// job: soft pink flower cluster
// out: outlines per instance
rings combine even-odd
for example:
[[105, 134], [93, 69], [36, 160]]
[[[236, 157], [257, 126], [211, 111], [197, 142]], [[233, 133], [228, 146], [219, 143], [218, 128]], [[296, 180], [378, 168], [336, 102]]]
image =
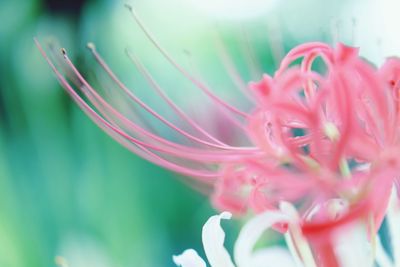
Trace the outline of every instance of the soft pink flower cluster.
[[[247, 113], [222, 100], [204, 83], [186, 71], [165, 52], [146, 29], [132, 9], [133, 16], [148, 37], [171, 64], [224, 111], [223, 115], [242, 129], [252, 146], [233, 146], [209, 132], [170, 99], [167, 94], [138, 60], [130, 56], [151, 86], [174, 111], [184, 127], [180, 127], [164, 117], [146, 104], [119, 80], [90, 43], [89, 48], [99, 64], [119, 88], [126, 100], [136, 103], [166, 126], [180, 134], [185, 141], [179, 142], [169, 140], [152, 131], [140, 117], [134, 120], [124, 114], [121, 107], [114, 105], [91, 86], [79, 72], [63, 49], [64, 65], [68, 70], [64, 76], [58, 66], [50, 60], [37, 42], [38, 47], [54, 71], [61, 84], [82, 109], [103, 129], [124, 146], [147, 160], [186, 176], [190, 176], [212, 188], [211, 199], [218, 208], [238, 214], [252, 210], [257, 213], [279, 209], [279, 204], [284, 201], [294, 204], [300, 216], [302, 233], [310, 240], [329, 239], [330, 234], [338, 228], [356, 220], [364, 220], [370, 227], [371, 234], [375, 234], [383, 221], [393, 185], [399, 193], [400, 153], [400, 59], [390, 58], [378, 69], [358, 55], [358, 49], [340, 44], [333, 48], [323, 43], [308, 43], [297, 46], [284, 57], [274, 76], [264, 75], [260, 81], [250, 83], [248, 89], [256, 100], [253, 110]], [[326, 266], [337, 266], [328, 241], [313, 247]], [[285, 225], [275, 225], [277, 229], [284, 230]]]
[[[324, 223], [333, 223], [338, 224], [359, 216], [373, 216], [375, 228], [379, 227], [385, 213], [392, 186], [399, 183], [398, 177], [400, 172], [399, 151], [400, 139], [399, 125], [400, 114], [399, 97], [400, 60], [391, 57], [379, 70], [358, 55], [358, 49], [339, 44], [335, 49], [323, 43], [307, 43], [299, 46], [290, 51], [283, 60], [279, 69], [272, 78], [266, 74], [260, 82], [250, 84], [250, 88], [259, 100], [253, 112], [248, 118], [248, 133], [257, 148], [263, 152], [258, 155], [244, 156], [237, 162], [224, 165], [223, 173], [217, 184], [217, 189], [213, 196], [214, 202], [222, 209], [240, 213], [250, 207], [257, 212], [276, 208], [281, 200], [297, 203], [307, 226], [305, 230], [310, 232], [324, 230]], [[323, 71], [313, 70], [313, 63], [318, 58], [323, 59]]]

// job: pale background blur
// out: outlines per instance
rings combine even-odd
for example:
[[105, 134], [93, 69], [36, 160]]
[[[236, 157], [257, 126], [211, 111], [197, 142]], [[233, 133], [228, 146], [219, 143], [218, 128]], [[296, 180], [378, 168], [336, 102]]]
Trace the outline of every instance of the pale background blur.
[[[0, 266], [27, 266], [32, 267], [55, 266], [54, 256], [61, 255], [67, 259], [70, 267], [137, 266], [145, 267], [174, 266], [170, 257], [192, 246], [201, 252], [201, 228], [206, 219], [215, 213], [206, 198], [183, 184], [182, 178], [144, 161], [126, 150], [97, 128], [76, 106], [61, 89], [33, 42], [35, 35], [43, 44], [56, 38], [66, 49], [85, 74], [97, 71], [85, 47], [87, 42], [94, 42], [98, 49], [121, 79], [132, 87], [150, 105], [157, 107], [159, 100], [149, 93], [142, 79], [123, 51], [127, 48], [135, 53], [170, 94], [194, 116], [212, 124], [205, 110], [191, 108], [197, 95], [186, 91], [187, 82], [166, 62], [148, 41], [129, 15], [122, 1], [100, 0], [78, 0], [68, 1], [46, 0], [0, 0]], [[399, 1], [389, 0], [384, 1], [256, 0], [220, 1], [202, 0], [135, 0], [130, 2], [162, 45], [185, 67], [194, 69], [221, 95], [236, 105], [251, 109], [237, 97], [231, 81], [219, 59], [215, 43], [215, 31], [221, 35], [243, 78], [247, 81], [260, 78], [260, 71], [273, 73], [277, 59], [295, 45], [308, 41], [343, 42], [361, 47], [361, 54], [379, 65], [385, 56], [400, 54], [399, 21]], [[230, 222], [223, 225], [228, 232], [228, 249], [235, 239], [238, 223]], [[259, 69], [254, 71], [246, 55], [249, 51], [255, 56]], [[225, 7], [230, 1], [233, 6]]]

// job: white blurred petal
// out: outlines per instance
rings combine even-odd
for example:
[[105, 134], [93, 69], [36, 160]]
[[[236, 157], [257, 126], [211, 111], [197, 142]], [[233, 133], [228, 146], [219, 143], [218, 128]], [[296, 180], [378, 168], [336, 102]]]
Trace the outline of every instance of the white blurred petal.
[[341, 263], [340, 266], [345, 267], [359, 267], [361, 266], [366, 267], [373, 266], [373, 262], [372, 249], [371, 244], [369, 243], [367, 230], [365, 226], [361, 224], [356, 224], [348, 227], [344, 229], [339, 230], [335, 235], [335, 250], [338, 256], [339, 262]]
[[275, 247], [271, 247], [264, 249], [260, 249], [253, 253], [251, 260], [248, 264], [248, 266], [257, 267], [292, 267], [296, 266], [292, 256], [287, 249], [282, 248], [277, 246]]
[[280, 212], [267, 211], [257, 216], [244, 225], [240, 233], [234, 248], [235, 261], [238, 267], [254, 267], [252, 264], [252, 259], [253, 255], [252, 251], [257, 241], [261, 236], [264, 231], [265, 231], [273, 225], [277, 223], [286, 222], [289, 220], [288, 216]]
[[280, 210], [289, 216], [289, 231], [285, 233], [285, 240], [291, 254], [297, 267], [307, 266], [308, 267], [317, 267], [311, 249], [306, 239], [302, 235], [299, 223], [300, 219], [299, 215], [296, 209], [292, 204], [288, 202], [282, 201], [280, 204]]
[[376, 248], [376, 260], [380, 267], [394, 267], [391, 260], [383, 247], [380, 239], [378, 235], [377, 237]]
[[182, 254], [177, 256], [173, 256], [173, 260], [174, 262], [177, 266], [186, 267], [206, 267], [206, 263], [204, 261], [198, 254], [195, 250], [191, 249], [186, 249]]
[[210, 217], [203, 227], [202, 235], [202, 239], [204, 248], [206, 255], [211, 267], [234, 267], [234, 264], [233, 264], [229, 254], [224, 246], [225, 234], [220, 224], [221, 219], [230, 219], [232, 215], [228, 212], [224, 212], [219, 215], [217, 215]]

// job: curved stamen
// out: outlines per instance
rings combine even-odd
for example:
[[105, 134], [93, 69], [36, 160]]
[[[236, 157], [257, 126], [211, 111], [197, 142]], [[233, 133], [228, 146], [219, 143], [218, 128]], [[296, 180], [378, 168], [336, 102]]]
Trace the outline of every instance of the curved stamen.
[[215, 33], [215, 41], [218, 51], [218, 55], [229, 76], [240, 91], [247, 99], [254, 103], [256, 102], [254, 98], [249, 92], [248, 88], [245, 82], [241, 77], [238, 70], [229, 54], [225, 45], [218, 33]]
[[214, 137], [192, 119], [181, 109], [169, 98], [165, 92], [139, 60], [135, 57], [128, 51], [127, 52], [129, 57], [138, 69], [145, 77], [149, 82], [151, 86], [167, 103], [176, 113], [180, 117], [188, 123], [191, 127], [195, 129], [208, 138], [221, 146], [234, 148], [222, 142]]
[[[81, 107], [88, 111], [92, 118], [98, 122], [100, 121], [103, 124], [109, 129], [129, 140], [134, 143], [169, 155], [178, 157], [180, 158], [203, 162], [215, 162], [228, 161], [238, 159], [244, 155], [249, 153], [249, 155], [253, 154], [256, 155], [255, 151], [242, 151], [238, 152], [228, 151], [217, 151], [198, 149], [177, 144], [150, 133], [144, 129], [130, 121], [116, 111], [111, 107], [87, 84], [85, 84], [87, 91], [83, 87], [83, 91], [88, 97], [92, 97], [86, 93], [88, 91], [101, 102], [104, 107], [109, 109], [113, 115], [125, 123], [125, 126], [133, 128], [135, 132], [141, 133], [145, 137], [153, 139], [163, 145], [158, 145], [150, 144], [130, 136], [123, 131], [102, 118], [81, 98], [69, 84], [46, 55], [39, 43], [35, 40], [36, 43], [41, 52], [53, 70], [63, 86], [74, 98]], [[81, 75], [82, 82], [86, 82]], [[98, 106], [97, 100], [93, 103]], [[65, 60], [69, 60], [67, 56]]]
[[149, 40], [166, 59], [181, 73], [197, 87], [205, 93], [210, 99], [224, 107], [228, 110], [244, 118], [248, 118], [248, 114], [236, 108], [224, 101], [220, 98], [211, 92], [211, 90], [203, 83], [191, 75], [185, 70], [174, 60], [172, 58], [161, 46], [147, 29], [147, 28], [139, 17], [134, 10], [133, 7], [128, 4], [124, 4], [130, 12], [133, 18]]
[[[80, 82], [82, 82], [87, 89], [88, 89], [90, 93], [94, 95], [95, 99], [91, 98], [91, 102], [98, 105], [96, 107], [101, 109], [101, 108], [98, 104], [99, 104], [98, 100], [102, 106], [111, 111], [111, 113], [115, 115], [121, 120], [122, 120], [125, 125], [135, 125], [134, 129], [139, 132], [141, 132], [150, 137], [161, 142], [165, 142], [166, 139], [164, 139], [158, 136], [151, 133], [135, 124], [131, 121], [129, 120], [117, 111], [102, 98], [89, 84], [82, 76], [75, 67], [70, 60], [66, 54], [64, 56], [68, 65], [77, 76]], [[169, 145], [177, 146], [178, 149], [182, 149], [183, 147], [180, 145], [168, 141]], [[222, 148], [226, 150], [230, 150], [230, 148], [228, 147], [220, 147], [216, 145], [209, 145], [218, 148]], [[107, 114], [106, 110], [103, 114], [105, 113]], [[184, 147], [187, 149], [188, 149], [188, 147]], [[194, 152], [195, 154], [195, 151], [191, 151]], [[195, 148], [190, 148], [193, 149]]]
[[[127, 147], [150, 161], [165, 167], [174, 171], [176, 171], [186, 175], [198, 177], [209, 178], [215, 178], [219, 176], [216, 172], [206, 172], [198, 170], [191, 169], [183, 166], [180, 166], [161, 158], [157, 155], [146, 149], [148, 148], [160, 151], [161, 152], [166, 152], [158, 147], [151, 145], [129, 136], [123, 131], [109, 123], [92, 109], [76, 92], [65, 79], [55, 66], [50, 60], [47, 56], [43, 49], [36, 39], [34, 40], [38, 48], [56, 75], [57, 78], [61, 84], [66, 90], [67, 92], [79, 106], [98, 126], [111, 135], [118, 141], [125, 141], [123, 143], [127, 142], [128, 140], [130, 145], [134, 144], [141, 148], [141, 149], [146, 148], [144, 151], [152, 157], [145, 156], [140, 150], [132, 149], [132, 146]], [[63, 50], [63, 54], [66, 52]]]
[[226, 144], [221, 145], [217, 145], [206, 141], [196, 137], [190, 134], [176, 126], [167, 120], [158, 113], [151, 108], [141, 100], [119, 80], [95, 49], [95, 47], [90, 43], [88, 46], [96, 60], [99, 64], [106, 72], [111, 78], [123, 91], [123, 92], [127, 94], [129, 98], [139, 105], [153, 116], [159, 120], [170, 128], [179, 133], [185, 137], [200, 144], [205, 145], [212, 147], [223, 149], [227, 148]]

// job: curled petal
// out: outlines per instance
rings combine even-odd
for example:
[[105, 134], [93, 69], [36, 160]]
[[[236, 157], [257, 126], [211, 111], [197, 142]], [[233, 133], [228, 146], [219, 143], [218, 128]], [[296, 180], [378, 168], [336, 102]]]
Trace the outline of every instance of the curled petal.
[[262, 101], [266, 101], [268, 97], [269, 97], [274, 86], [272, 77], [271, 77], [268, 75], [264, 74], [262, 80], [258, 82], [251, 82], [249, 85], [249, 87], [258, 99]]
[[261, 236], [263, 232], [270, 228], [275, 224], [280, 223], [286, 222], [290, 219], [283, 213], [279, 212], [267, 211], [257, 216], [248, 222], [242, 229], [240, 233], [234, 248], [235, 262], [240, 267], [255, 267], [252, 263], [255, 259], [252, 251], [256, 243]]
[[217, 215], [210, 217], [203, 227], [202, 235], [202, 239], [205, 253], [209, 262], [212, 267], [235, 267], [227, 251], [224, 246], [225, 234], [220, 224], [221, 219], [230, 219], [232, 215], [228, 212], [224, 212], [219, 215]]
[[339, 63], [346, 63], [346, 61], [349, 61], [357, 58], [359, 50], [359, 48], [358, 48], [347, 46], [341, 43], [338, 43], [336, 48], [334, 56], [334, 60]]
[[181, 254], [177, 256], [174, 255], [173, 258], [174, 263], [178, 266], [185, 267], [206, 267], [206, 263], [204, 261], [198, 254], [195, 250], [191, 249], [187, 249]]

